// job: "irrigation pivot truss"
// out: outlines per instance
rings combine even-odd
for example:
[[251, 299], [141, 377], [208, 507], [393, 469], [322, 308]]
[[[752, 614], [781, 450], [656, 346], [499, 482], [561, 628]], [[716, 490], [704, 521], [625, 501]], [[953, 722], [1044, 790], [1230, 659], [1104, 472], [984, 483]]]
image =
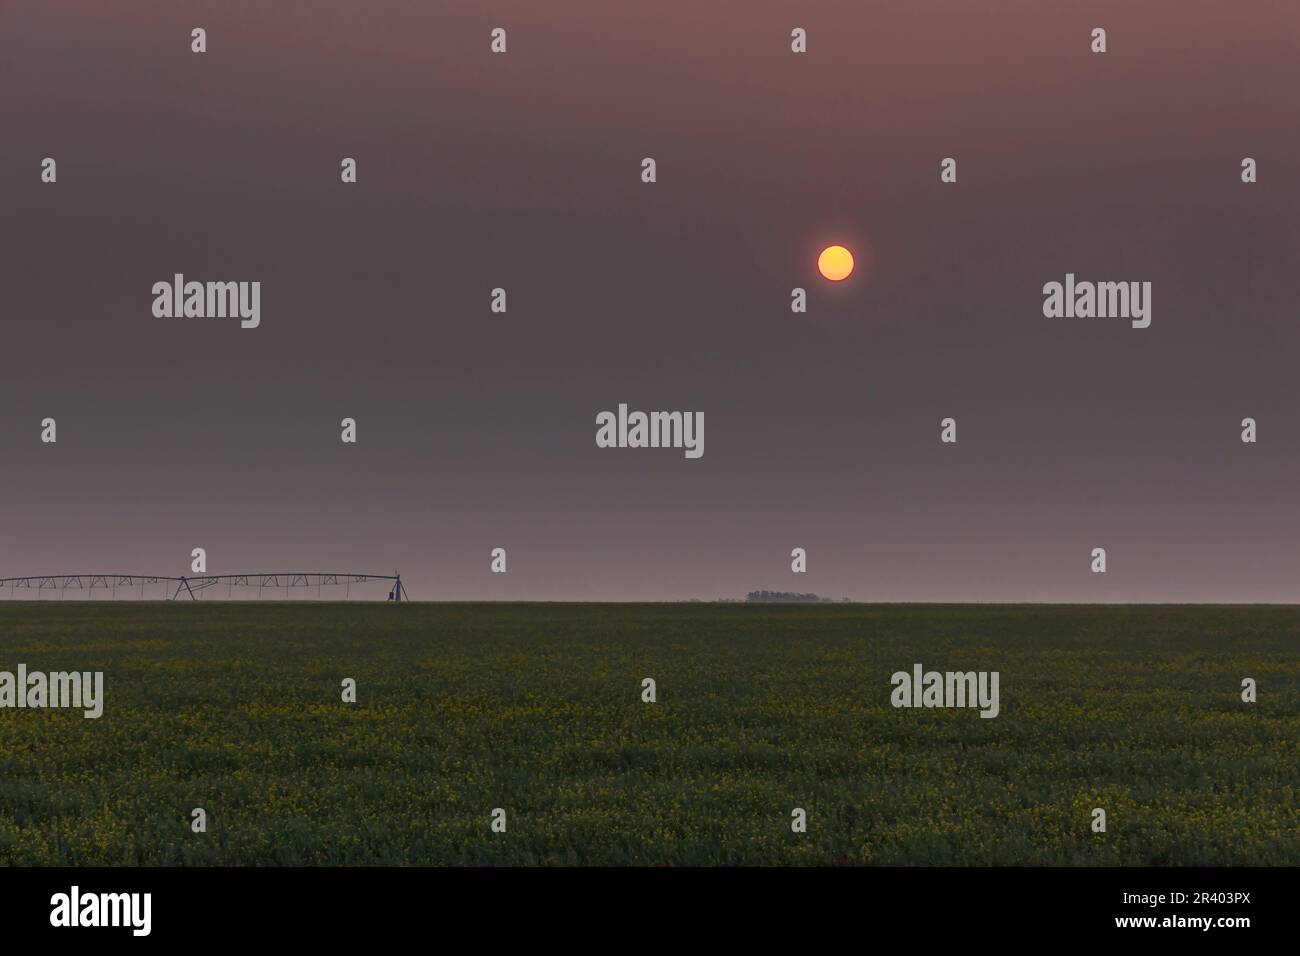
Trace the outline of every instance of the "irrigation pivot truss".
[[235, 589], [256, 589], [259, 598], [269, 589], [276, 591], [283, 588], [287, 599], [294, 588], [315, 588], [319, 599], [324, 587], [343, 587], [347, 599], [352, 585], [381, 581], [391, 582], [387, 600], [400, 602], [409, 598], [399, 574], [383, 575], [346, 572], [263, 572], [263, 573], [175, 576], [110, 573], [39, 575], [0, 578], [0, 588], [7, 589], [8, 598], [17, 598], [20, 592], [35, 592], [35, 599], [40, 600], [44, 592], [57, 591], [61, 600], [68, 590], [86, 592], [106, 589], [115, 600], [119, 588], [132, 594], [137, 586], [144, 600], [146, 585], [162, 586], [164, 600], [174, 600], [185, 592], [195, 601], [204, 590], [225, 586], [228, 597], [235, 597]]

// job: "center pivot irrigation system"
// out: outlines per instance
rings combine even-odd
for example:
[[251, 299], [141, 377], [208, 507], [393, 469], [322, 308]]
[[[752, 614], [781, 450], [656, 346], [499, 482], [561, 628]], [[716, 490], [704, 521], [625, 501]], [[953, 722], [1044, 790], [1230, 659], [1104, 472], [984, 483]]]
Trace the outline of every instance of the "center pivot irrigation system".
[[275, 572], [266, 573], [178, 576], [144, 575], [116, 573], [66, 574], [0, 578], [0, 588], [7, 588], [9, 598], [28, 598], [27, 594], [18, 595], [20, 591], [35, 592], [35, 599], [40, 600], [44, 591], [57, 591], [62, 600], [68, 590], [87, 592], [106, 589], [115, 600], [119, 587], [131, 595], [138, 586], [140, 599], [145, 599], [145, 585], [163, 585], [163, 599], [174, 600], [184, 592], [196, 601], [201, 591], [225, 585], [228, 597], [235, 597], [235, 589], [256, 589], [261, 598], [267, 589], [276, 590], [283, 588], [287, 599], [292, 588], [315, 588], [319, 599], [324, 587], [345, 587], [345, 599], [350, 598], [351, 585], [381, 581], [390, 582], [387, 601], [410, 600], [399, 574], [381, 575], [344, 572]]

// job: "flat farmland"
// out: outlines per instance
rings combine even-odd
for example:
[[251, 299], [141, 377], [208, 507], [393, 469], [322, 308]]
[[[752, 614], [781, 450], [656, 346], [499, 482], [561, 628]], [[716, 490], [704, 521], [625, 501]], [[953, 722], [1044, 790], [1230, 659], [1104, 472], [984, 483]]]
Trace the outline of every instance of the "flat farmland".
[[[0, 603], [0, 670], [103, 672], [103, 716], [88, 720], [79, 709], [0, 708], [0, 864], [13, 865], [569, 865], [987, 865], [1293, 865], [1300, 861], [1300, 607], [634, 604]], [[999, 715], [984, 720], [975, 708], [895, 708], [891, 674], [924, 670], [999, 672]], [[1242, 680], [1257, 681], [1258, 702], [1242, 702]], [[1106, 833], [1092, 832], [1094, 807], [1106, 810]], [[193, 808], [206, 811], [206, 833], [191, 830]], [[806, 811], [807, 832], [792, 832], [793, 809]], [[356, 703], [342, 701], [345, 678], [356, 680]], [[642, 702], [644, 678], [655, 680], [656, 702]], [[495, 808], [505, 810], [505, 833], [491, 828]]]

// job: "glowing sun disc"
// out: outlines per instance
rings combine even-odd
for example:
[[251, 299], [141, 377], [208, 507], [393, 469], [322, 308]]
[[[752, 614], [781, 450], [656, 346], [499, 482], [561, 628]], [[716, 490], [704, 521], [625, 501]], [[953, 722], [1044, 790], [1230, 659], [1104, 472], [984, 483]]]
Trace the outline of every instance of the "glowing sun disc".
[[854, 266], [854, 259], [852, 254], [845, 246], [833, 245], [822, 250], [819, 256], [817, 265], [819, 271], [823, 277], [831, 281], [841, 281], [846, 278], [852, 273]]

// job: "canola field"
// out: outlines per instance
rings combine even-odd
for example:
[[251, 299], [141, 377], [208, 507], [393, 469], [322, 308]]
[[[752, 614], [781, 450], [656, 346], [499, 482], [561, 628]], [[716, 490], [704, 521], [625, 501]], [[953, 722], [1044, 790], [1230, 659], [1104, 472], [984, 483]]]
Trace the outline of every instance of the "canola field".
[[[0, 603], [0, 670], [103, 672], [102, 717], [73, 709], [0, 707], [0, 865], [989, 865], [1293, 865], [1300, 860], [1300, 607], [1196, 607], [655, 604]], [[992, 720], [969, 708], [894, 707], [891, 674], [925, 670], [998, 672], [1000, 702]], [[1245, 677], [1257, 682], [1256, 702], [1241, 700]], [[806, 832], [791, 829], [796, 807], [806, 814]], [[356, 702], [344, 702], [344, 679], [355, 680]], [[1106, 812], [1106, 832], [1092, 829], [1098, 807]], [[656, 700], [644, 701], [644, 678], [653, 678]], [[204, 809], [205, 830], [192, 827], [196, 807]]]

